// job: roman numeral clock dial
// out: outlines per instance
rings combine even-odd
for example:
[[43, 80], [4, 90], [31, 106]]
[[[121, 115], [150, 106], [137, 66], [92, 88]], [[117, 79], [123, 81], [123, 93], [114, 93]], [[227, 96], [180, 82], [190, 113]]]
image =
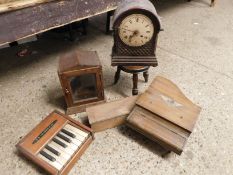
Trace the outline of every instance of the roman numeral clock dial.
[[142, 46], [144, 45], [152, 39], [154, 32], [154, 27], [152, 22], [151, 19], [146, 16], [142, 14], [132, 14], [123, 19], [120, 25], [118, 30], [119, 32], [119, 36], [123, 43], [124, 43], [129, 46], [136, 47]]

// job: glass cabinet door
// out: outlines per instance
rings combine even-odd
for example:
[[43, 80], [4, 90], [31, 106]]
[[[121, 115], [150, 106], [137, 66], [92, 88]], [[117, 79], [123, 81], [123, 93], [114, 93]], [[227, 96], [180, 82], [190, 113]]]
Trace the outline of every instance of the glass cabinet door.
[[69, 80], [70, 85], [71, 89], [71, 96], [74, 104], [75, 103], [91, 99], [99, 97], [98, 96], [97, 83], [96, 78], [96, 74], [94, 73], [89, 73], [91, 74], [86, 74], [73, 77], [70, 77]]

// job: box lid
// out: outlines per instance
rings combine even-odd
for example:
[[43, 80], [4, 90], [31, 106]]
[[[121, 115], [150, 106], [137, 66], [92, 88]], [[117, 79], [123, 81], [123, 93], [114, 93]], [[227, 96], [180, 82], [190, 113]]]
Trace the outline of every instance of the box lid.
[[59, 61], [58, 73], [59, 71], [60, 73], [64, 72], [78, 70], [80, 69], [92, 67], [100, 67], [101, 65], [100, 61], [99, 60], [98, 55], [96, 51], [87, 51], [73, 50], [72, 52], [68, 52], [60, 56]]
[[146, 92], [141, 95], [136, 102], [136, 104], [169, 121], [173, 123], [190, 132], [192, 132], [193, 129], [201, 109], [200, 107], [196, 105], [188, 99], [174, 83], [167, 79], [159, 76], [154, 79], [154, 80], [146, 91]]
[[133, 110], [127, 118], [127, 125], [128, 125], [135, 130], [141, 133], [150, 139], [155, 141], [166, 149], [174, 152], [178, 154], [181, 154], [185, 145], [186, 141], [192, 132], [194, 126], [198, 118], [201, 108], [190, 101], [181, 91], [176, 85], [169, 80], [165, 78], [161, 77], [156, 77], [145, 93], [141, 94], [137, 100], [136, 105]]

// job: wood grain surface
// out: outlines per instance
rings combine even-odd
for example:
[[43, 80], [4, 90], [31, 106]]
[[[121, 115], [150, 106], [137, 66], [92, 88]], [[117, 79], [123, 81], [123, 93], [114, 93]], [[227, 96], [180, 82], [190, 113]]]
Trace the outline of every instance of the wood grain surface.
[[98, 132], [101, 131], [118, 126], [125, 123], [125, 119], [132, 110], [135, 105], [137, 97], [139, 96], [131, 96], [133, 97], [129, 97], [122, 99], [106, 103], [91, 107], [87, 108], [86, 111], [88, 116], [89, 122], [94, 132]]
[[174, 152], [178, 154], [181, 154], [187, 140], [191, 133], [199, 115], [201, 108], [190, 101], [173, 82], [165, 78], [158, 76], [153, 81], [149, 87], [136, 101], [136, 105], [130, 114], [127, 118], [127, 125], [128, 125], [135, 130], [141, 133], [152, 140], [156, 141], [158, 143], [166, 149]]
[[51, 1], [55, 1], [53, 0], [0, 0], [0, 13], [11, 11], [19, 9], [28, 7], [37, 5], [43, 3], [49, 2]]
[[165, 148], [165, 149], [173, 151], [178, 154], [182, 154], [183, 148], [190, 133], [182, 128], [166, 120], [139, 106], [135, 106], [133, 110], [127, 118], [127, 124], [132, 128], [151, 139], [155, 141]]
[[155, 114], [160, 116], [169, 121], [174, 123], [183, 128], [191, 132], [192, 132], [194, 126], [201, 110], [201, 108], [190, 101], [181, 91], [174, 83], [167, 79], [158, 76], [154, 80], [145, 93], [142, 94], [137, 101], [136, 104], [154, 113]]
[[46, 3], [43, 3], [38, 5], [18, 10], [11, 11], [4, 13], [0, 13], [0, 46], [18, 40], [44, 32], [48, 30], [68, 24], [77, 21], [87, 18], [110, 11], [116, 9], [117, 3], [121, 0], [82, 0], [84, 1], [78, 0], [57, 0]]

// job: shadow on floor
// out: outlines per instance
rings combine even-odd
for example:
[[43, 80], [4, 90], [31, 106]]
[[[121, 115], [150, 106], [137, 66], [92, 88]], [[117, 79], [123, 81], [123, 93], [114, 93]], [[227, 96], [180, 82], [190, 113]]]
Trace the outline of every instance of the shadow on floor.
[[24, 162], [26, 164], [30, 166], [34, 169], [35, 169], [36, 172], [38, 172], [43, 175], [45, 175], [48, 173], [46, 171], [34, 163], [29, 159], [28, 159], [21, 153], [16, 150], [15, 149], [14, 153], [16, 156], [22, 158], [20, 160]]
[[129, 139], [134, 141], [146, 148], [153, 153], [160, 156], [164, 157], [168, 157], [169, 155], [168, 153], [167, 155], [167, 150], [163, 148], [163, 147], [156, 143], [150, 140], [138, 132], [137, 132], [126, 126], [121, 126], [117, 128], [120, 133]]
[[64, 96], [61, 88], [55, 87], [53, 89], [51, 88], [47, 90], [47, 99], [48, 97], [47, 103], [49, 103], [53, 105], [57, 108], [64, 110], [66, 110], [66, 106], [67, 108]]

